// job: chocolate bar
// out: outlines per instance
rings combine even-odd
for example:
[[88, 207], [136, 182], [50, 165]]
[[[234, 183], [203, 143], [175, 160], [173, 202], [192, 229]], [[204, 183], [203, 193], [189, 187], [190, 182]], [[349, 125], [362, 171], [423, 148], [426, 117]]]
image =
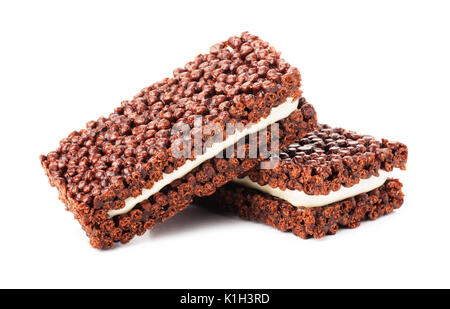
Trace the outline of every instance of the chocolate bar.
[[379, 141], [371, 136], [358, 134], [341, 128], [332, 128], [327, 125], [319, 125], [318, 129], [302, 138], [281, 152], [278, 164], [274, 169], [263, 170], [256, 167], [218, 190], [214, 195], [198, 200], [200, 204], [211, 209], [222, 209], [238, 214], [241, 218], [265, 223], [282, 231], [289, 231], [302, 238], [320, 238], [327, 234], [335, 234], [339, 227], [357, 228], [362, 220], [376, 219], [400, 207], [403, 202], [402, 184], [397, 180], [389, 177], [393, 168], [406, 169], [408, 150], [404, 144], [383, 139]]
[[[136, 235], [141, 235], [156, 224], [164, 221], [186, 207], [192, 201], [194, 196], [207, 196], [232, 179], [254, 167], [266, 157], [267, 152], [255, 156], [250, 153], [248, 146], [236, 147], [228, 157], [220, 158], [221, 154], [243, 140], [254, 140], [257, 132], [269, 128], [268, 133], [255, 139], [258, 146], [263, 142], [268, 146], [286, 146], [316, 128], [316, 115], [313, 107], [301, 97], [299, 71], [287, 63], [274, 48], [254, 35], [244, 32], [240, 37], [236, 36], [212, 46], [208, 54], [200, 54], [182, 68], [174, 70], [173, 77], [164, 79], [144, 89], [130, 101], [124, 101], [107, 117], [101, 117], [96, 121], [87, 122], [86, 129], [73, 132], [63, 139], [56, 150], [39, 158], [51, 185], [58, 189], [60, 199], [79, 222], [95, 248], [112, 248], [115, 242], [126, 243]], [[204, 145], [200, 152], [190, 147], [200, 140]], [[271, 129], [276, 122], [279, 128], [275, 142]], [[237, 125], [232, 130], [228, 130], [227, 124]], [[242, 147], [245, 154], [236, 155]], [[214, 136], [222, 139], [210, 139]]]

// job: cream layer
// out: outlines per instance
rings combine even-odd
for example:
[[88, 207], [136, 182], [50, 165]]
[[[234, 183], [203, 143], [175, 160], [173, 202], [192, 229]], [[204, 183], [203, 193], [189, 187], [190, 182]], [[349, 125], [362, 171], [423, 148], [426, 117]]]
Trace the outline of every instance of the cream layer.
[[389, 173], [385, 171], [379, 170], [379, 176], [372, 176], [366, 179], [360, 179], [359, 183], [349, 187], [342, 187], [336, 191], [332, 191], [326, 195], [308, 195], [302, 191], [286, 189], [285, 191], [278, 188], [273, 188], [267, 184], [262, 186], [257, 183], [252, 181], [249, 177], [239, 178], [234, 179], [233, 182], [237, 183], [250, 188], [255, 189], [268, 194], [285, 200], [296, 207], [318, 207], [327, 205], [373, 190], [383, 185], [387, 179]]

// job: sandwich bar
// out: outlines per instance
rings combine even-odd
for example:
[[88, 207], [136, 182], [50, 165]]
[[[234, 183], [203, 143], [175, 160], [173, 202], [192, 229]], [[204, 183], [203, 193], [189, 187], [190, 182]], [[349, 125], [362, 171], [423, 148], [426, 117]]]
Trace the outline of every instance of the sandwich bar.
[[[110, 248], [117, 242], [127, 243], [134, 235], [140, 235], [155, 224], [165, 220], [187, 206], [194, 196], [206, 196], [214, 193], [216, 188], [254, 167], [262, 158], [254, 158], [246, 154], [244, 158], [233, 157], [220, 159], [215, 156], [238, 141], [277, 122], [279, 126], [280, 146], [286, 146], [314, 129], [316, 125], [316, 115], [313, 107], [301, 97], [299, 71], [285, 62], [274, 48], [257, 37], [245, 32], [240, 36], [212, 46], [209, 54], [201, 54], [182, 68], [175, 70], [172, 78], [167, 78], [144, 89], [130, 101], [125, 101], [110, 115], [88, 123], [85, 129], [74, 132], [61, 141], [57, 149], [39, 158], [51, 185], [58, 189], [60, 198], [80, 223], [90, 238], [91, 246], [98, 248]], [[210, 145], [204, 153], [181, 158], [174, 156], [179, 136], [172, 134], [172, 128], [183, 123], [195, 131], [194, 121], [201, 116], [203, 128], [213, 123], [224, 129], [227, 123], [243, 124], [245, 129], [226, 136], [222, 143]], [[266, 143], [270, 147], [271, 141], [268, 136]]]
[[201, 205], [230, 211], [245, 219], [265, 223], [283, 231], [292, 231], [295, 235], [305, 238], [311, 237], [320, 238], [327, 234], [335, 234], [339, 227], [356, 228], [364, 219], [375, 219], [400, 207], [403, 202], [402, 184], [398, 180], [390, 178], [390, 172], [395, 168], [406, 169], [408, 150], [404, 144], [387, 140], [377, 141], [373, 137], [338, 128], [332, 128], [326, 125], [319, 125], [319, 129], [307, 135], [280, 153], [281, 161], [274, 169], [268, 170], [254, 169], [221, 188], [212, 196], [198, 200]]

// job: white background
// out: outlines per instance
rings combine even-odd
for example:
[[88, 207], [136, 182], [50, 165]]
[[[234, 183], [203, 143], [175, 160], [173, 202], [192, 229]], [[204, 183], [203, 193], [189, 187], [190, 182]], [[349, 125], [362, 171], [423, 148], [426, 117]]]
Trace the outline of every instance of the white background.
[[[450, 6], [444, 1], [245, 1], [218, 1], [143, 2], [123, 1], [2, 1], [0, 5], [0, 90], [1, 140], [0, 287], [135, 288], [352, 288], [449, 287], [450, 265], [449, 140]], [[122, 100], [131, 98], [142, 88], [169, 75], [200, 52], [207, 52], [210, 45], [247, 30], [272, 43], [290, 63], [302, 71], [304, 96], [315, 106], [321, 122], [404, 142], [409, 146], [408, 170], [400, 174], [406, 196], [403, 208], [374, 222], [365, 222], [357, 230], [340, 230], [337, 235], [318, 240], [304, 240], [266, 226], [212, 213], [193, 206], [127, 245], [104, 251], [92, 249], [78, 224], [58, 200], [56, 188], [50, 188], [37, 157], [56, 148], [59, 140], [75, 129], [81, 129], [87, 121], [108, 115]]]

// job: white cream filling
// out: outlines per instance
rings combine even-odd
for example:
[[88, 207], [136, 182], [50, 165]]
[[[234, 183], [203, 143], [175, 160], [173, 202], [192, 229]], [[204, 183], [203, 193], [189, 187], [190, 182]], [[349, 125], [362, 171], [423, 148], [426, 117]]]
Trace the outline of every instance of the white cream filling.
[[287, 117], [298, 108], [298, 99], [293, 102], [293, 98], [287, 98], [286, 101], [271, 110], [271, 112], [267, 118], [263, 118], [259, 122], [246, 127], [245, 129], [227, 137], [224, 141], [213, 144], [211, 147], [207, 148], [203, 154], [199, 155], [193, 160], [189, 160], [181, 167], [169, 174], [163, 174], [162, 179], [154, 183], [153, 187], [149, 189], [143, 189], [142, 194], [134, 198], [132, 197], [126, 199], [124, 208], [108, 211], [108, 215], [111, 217], [129, 212], [131, 210], [139, 203], [144, 201], [159, 191], [165, 186], [178, 179], [184, 176], [192, 170], [204, 162], [214, 157], [227, 148], [238, 142], [241, 138], [259, 131], [278, 121]]
[[296, 207], [318, 207], [327, 205], [376, 189], [384, 184], [388, 177], [388, 172], [380, 170], [379, 172], [379, 176], [372, 176], [366, 179], [360, 179], [359, 183], [354, 185], [351, 187], [342, 187], [336, 191], [332, 191], [327, 195], [308, 195], [302, 191], [286, 189], [285, 191], [278, 188], [273, 188], [268, 185], [264, 185], [262, 186], [257, 183], [252, 181], [249, 177], [239, 178], [234, 179], [233, 182], [240, 184], [244, 186], [264, 192], [268, 194], [285, 200]]

